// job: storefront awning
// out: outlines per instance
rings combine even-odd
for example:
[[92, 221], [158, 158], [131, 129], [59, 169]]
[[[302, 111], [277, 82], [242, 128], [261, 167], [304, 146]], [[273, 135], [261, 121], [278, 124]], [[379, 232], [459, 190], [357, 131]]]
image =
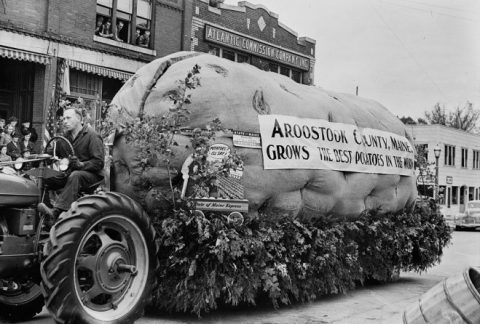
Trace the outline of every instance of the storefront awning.
[[78, 70], [85, 72], [103, 76], [110, 78], [118, 79], [124, 81], [129, 79], [133, 74], [104, 67], [99, 66], [81, 62], [73, 60], [68, 60], [67, 63], [69, 67]]
[[38, 54], [30, 52], [17, 49], [14, 49], [0, 46], [0, 57], [2, 57], [12, 59], [32, 62], [46, 65], [50, 64], [50, 58], [46, 55]]

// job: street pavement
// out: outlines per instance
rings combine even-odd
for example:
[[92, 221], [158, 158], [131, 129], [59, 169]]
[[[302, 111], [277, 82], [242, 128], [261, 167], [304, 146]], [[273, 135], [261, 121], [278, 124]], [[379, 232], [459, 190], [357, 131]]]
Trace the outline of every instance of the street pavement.
[[[402, 312], [407, 306], [416, 302], [420, 296], [444, 278], [460, 273], [469, 266], [480, 266], [480, 231], [475, 232], [454, 232], [451, 244], [445, 250], [441, 263], [420, 274], [412, 272], [401, 273], [400, 279], [394, 283], [378, 285], [371, 285], [357, 289], [346, 294], [322, 298], [309, 304], [297, 304], [275, 310], [269, 307], [264, 307], [233, 309], [216, 311], [205, 315], [200, 319], [194, 316], [163, 314], [149, 314], [136, 322], [140, 324], [151, 324], [156, 323], [179, 324], [193, 323], [197, 324], [218, 323], [293, 324], [291, 323], [308, 324], [333, 323], [339, 324], [386, 323], [402, 323]], [[53, 322], [45, 310], [27, 324], [45, 324]]]

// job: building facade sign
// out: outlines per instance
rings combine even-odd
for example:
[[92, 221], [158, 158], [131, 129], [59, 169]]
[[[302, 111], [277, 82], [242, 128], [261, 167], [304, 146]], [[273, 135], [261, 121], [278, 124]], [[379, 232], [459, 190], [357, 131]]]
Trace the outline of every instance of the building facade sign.
[[207, 24], [205, 27], [205, 40], [219, 44], [228, 47], [236, 49], [256, 55], [280, 62], [306, 71], [310, 69], [310, 60], [307, 58], [282, 49], [272, 45], [249, 38], [239, 34], [216, 27]]

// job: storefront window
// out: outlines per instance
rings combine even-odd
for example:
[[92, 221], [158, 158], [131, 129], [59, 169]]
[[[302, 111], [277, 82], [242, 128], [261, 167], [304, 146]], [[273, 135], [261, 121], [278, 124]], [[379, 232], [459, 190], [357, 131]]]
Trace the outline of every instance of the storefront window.
[[441, 205], [445, 205], [445, 200], [446, 186], [439, 186], [439, 195], [438, 200], [439, 198], [439, 204]]
[[300, 83], [302, 83], [301, 76], [301, 72], [297, 70], [292, 70], [292, 78], [295, 82]]
[[222, 57], [232, 61], [235, 61], [235, 54], [234, 52], [229, 50], [223, 49]]
[[450, 208], [451, 206], [451, 189], [449, 186], [447, 189], [447, 207]]
[[92, 74], [71, 69], [70, 74], [70, 90], [73, 97], [94, 98], [101, 94], [102, 90], [102, 77]]
[[285, 76], [290, 77], [290, 70], [289, 68], [284, 66], [280, 66], [280, 74], [284, 75]]
[[458, 187], [456, 186], [452, 186], [452, 194], [451, 201], [452, 205], [457, 205], [458, 203]]
[[237, 57], [237, 62], [242, 63], [249, 63], [250, 59], [249, 61], [249, 57], [248, 55], [240, 54], [238, 52]]
[[220, 56], [220, 48], [216, 47], [214, 47], [210, 46], [209, 49], [209, 54], [215, 55], [216, 56]]
[[464, 204], [465, 202], [466, 194], [466, 190], [468, 190], [468, 188], [464, 187], [460, 187], [460, 192], [459, 190], [460, 196], [460, 204]]
[[279, 66], [278, 65], [278, 64], [273, 63], [269, 63], [269, 69], [271, 72], [278, 73]]

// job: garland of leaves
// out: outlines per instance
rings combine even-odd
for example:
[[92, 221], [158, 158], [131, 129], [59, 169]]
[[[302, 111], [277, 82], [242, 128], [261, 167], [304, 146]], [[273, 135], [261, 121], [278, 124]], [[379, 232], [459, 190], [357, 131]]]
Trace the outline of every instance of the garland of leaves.
[[266, 296], [275, 307], [296, 302], [309, 302], [323, 295], [343, 293], [368, 280], [388, 281], [400, 271], [423, 271], [440, 261], [443, 247], [450, 241], [451, 233], [442, 216], [429, 207], [419, 207], [413, 211], [382, 215], [377, 211], [366, 211], [355, 219], [335, 222], [324, 219], [305, 224], [286, 218], [272, 222], [265, 218], [249, 219], [241, 226], [236, 226], [220, 215], [212, 214], [204, 216], [184, 211], [170, 216], [159, 223], [160, 262], [159, 285], [154, 294], [155, 307], [169, 311], [191, 312], [200, 315], [215, 309], [220, 305], [238, 305], [242, 303], [254, 305]]

